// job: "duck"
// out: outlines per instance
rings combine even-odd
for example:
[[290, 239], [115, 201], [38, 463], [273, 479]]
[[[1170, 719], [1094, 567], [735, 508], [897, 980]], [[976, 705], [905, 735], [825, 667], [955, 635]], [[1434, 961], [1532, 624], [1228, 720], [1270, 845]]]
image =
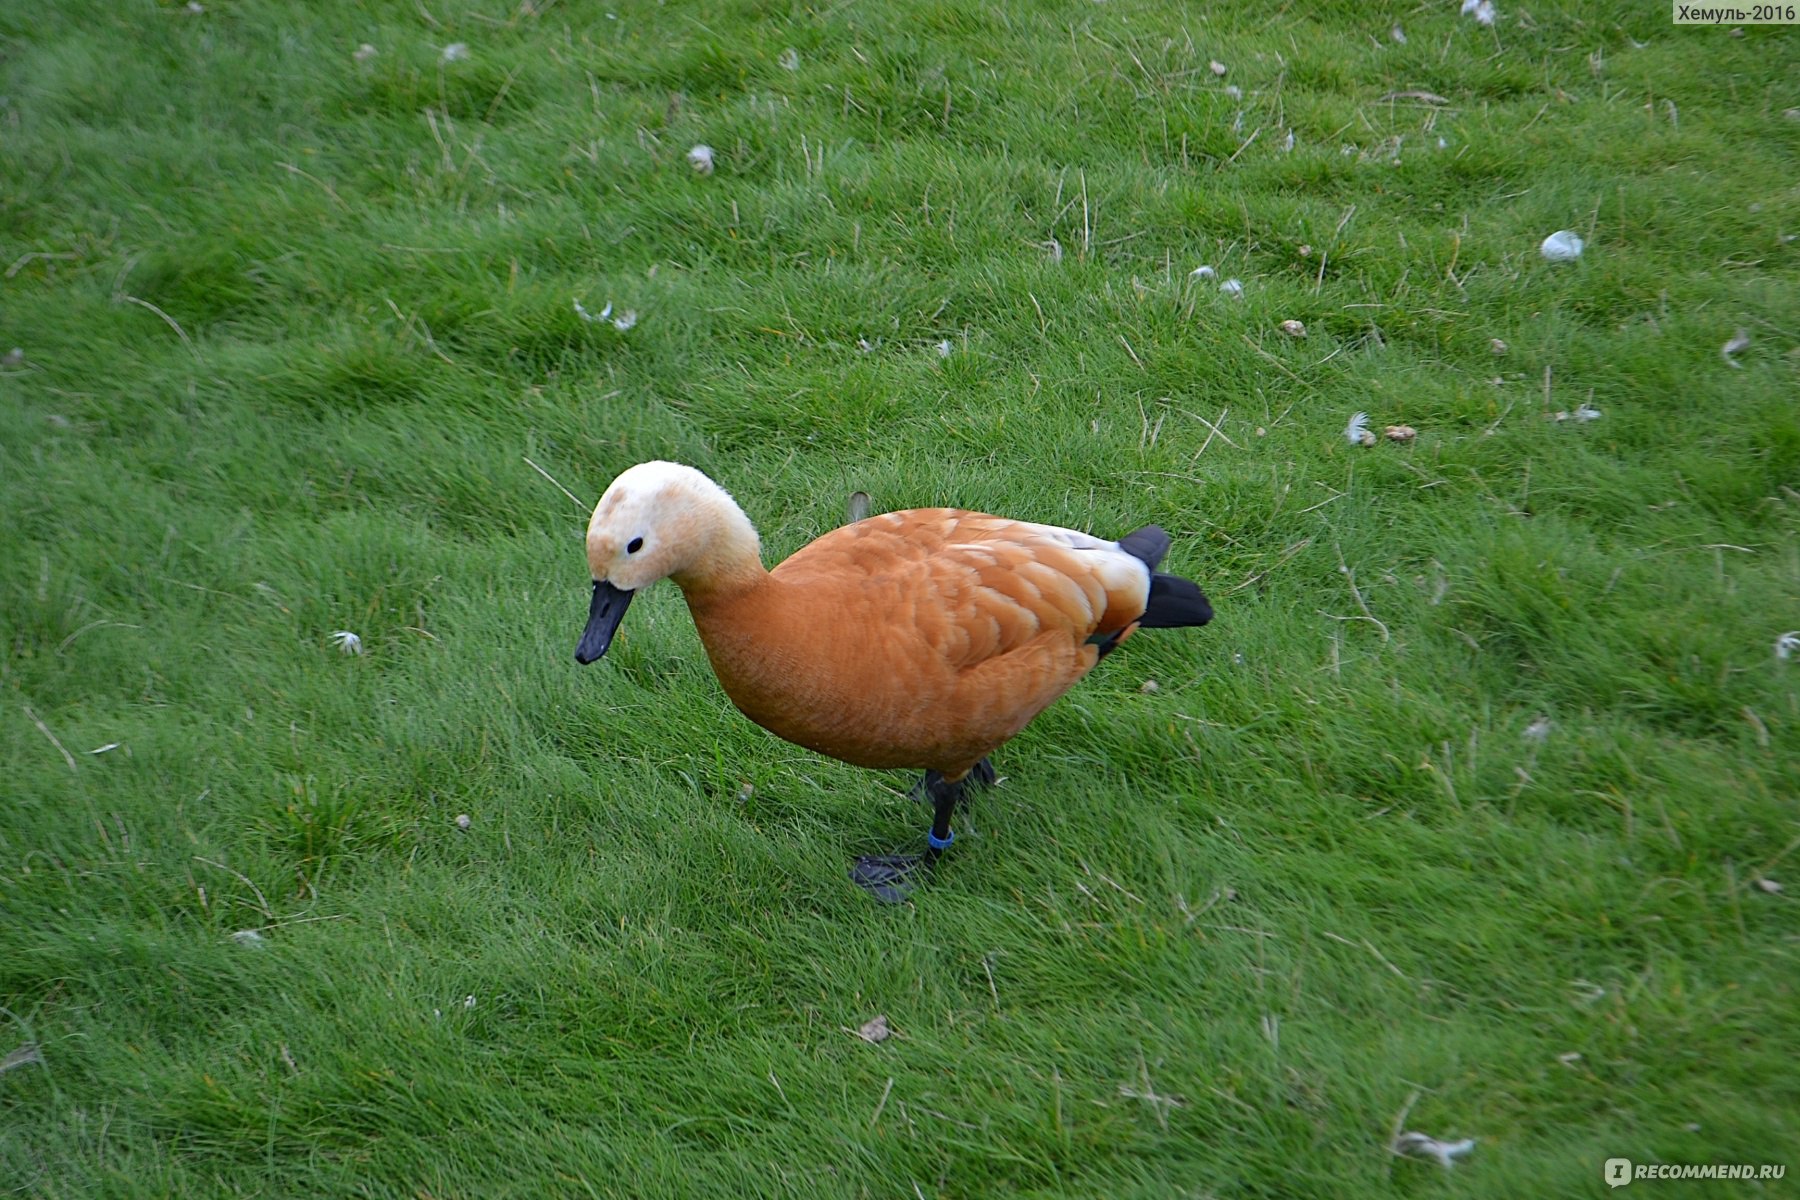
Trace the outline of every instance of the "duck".
[[727, 491], [697, 468], [663, 460], [632, 465], [609, 484], [593, 511], [584, 539], [593, 592], [574, 658], [584, 666], [606, 655], [635, 594], [666, 578], [681, 589], [709, 662], [727, 697], [748, 719], [786, 741], [861, 768], [924, 770], [916, 790], [934, 811], [923, 852], [860, 857], [849, 870], [851, 880], [881, 902], [903, 903], [953, 843], [952, 818], [968, 786], [994, 783], [991, 755], [1140, 629], [1202, 627], [1213, 618], [1211, 603], [1196, 582], [1157, 570], [1172, 544], [1168, 533], [1151, 524], [1112, 541], [1080, 531], [947, 507], [882, 512], [833, 529], [767, 570], [754, 524]]

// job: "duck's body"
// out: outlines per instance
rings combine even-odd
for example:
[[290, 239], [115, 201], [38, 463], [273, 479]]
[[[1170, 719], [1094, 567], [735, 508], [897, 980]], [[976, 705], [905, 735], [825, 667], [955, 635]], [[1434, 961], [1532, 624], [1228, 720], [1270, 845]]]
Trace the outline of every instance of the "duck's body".
[[1115, 544], [1070, 531], [946, 508], [886, 513], [828, 533], [747, 586], [726, 590], [688, 589], [689, 606], [714, 669], [730, 699], [752, 720], [787, 740], [858, 766], [930, 768], [956, 780], [1090, 671], [1101, 654], [1093, 637], [1125, 632], [1145, 611], [1151, 571]]
[[666, 575], [681, 586], [713, 668], [728, 696], [750, 719], [784, 739], [861, 767], [924, 768], [939, 811], [931, 839], [934, 850], [949, 845], [948, 820], [964, 778], [990, 751], [1013, 736], [1141, 625], [1199, 625], [1212, 616], [1204, 596], [1189, 581], [1154, 573], [1169, 540], [1152, 526], [1115, 544], [1080, 532], [952, 509], [908, 510], [871, 517], [823, 536], [766, 572], [753, 528], [732, 499], [698, 471], [673, 464], [648, 462], [623, 473], [602, 498], [588, 531], [588, 555], [595, 580], [594, 607], [577, 658], [585, 662], [602, 655], [633, 591]]

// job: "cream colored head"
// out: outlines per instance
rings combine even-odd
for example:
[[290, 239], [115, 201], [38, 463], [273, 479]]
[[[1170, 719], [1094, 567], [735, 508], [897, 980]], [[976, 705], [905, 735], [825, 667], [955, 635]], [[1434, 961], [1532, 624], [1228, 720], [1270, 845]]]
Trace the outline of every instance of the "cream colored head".
[[698, 470], [673, 462], [654, 461], [632, 466], [613, 480], [596, 507], [586, 533], [586, 551], [592, 577], [624, 591], [636, 591], [669, 576], [684, 588], [706, 587], [747, 569], [761, 570], [759, 540], [751, 523], [729, 494]]

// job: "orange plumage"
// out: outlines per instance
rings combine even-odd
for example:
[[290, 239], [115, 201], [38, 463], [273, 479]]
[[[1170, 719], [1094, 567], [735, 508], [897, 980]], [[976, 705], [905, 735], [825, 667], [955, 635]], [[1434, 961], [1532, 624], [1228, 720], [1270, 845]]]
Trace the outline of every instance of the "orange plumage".
[[690, 609], [717, 676], [732, 701], [753, 721], [788, 740], [858, 766], [932, 768], [955, 780], [1080, 680], [1099, 660], [1095, 634], [1123, 633], [1144, 611], [1150, 574], [1138, 563], [1112, 564], [1058, 542], [1041, 527], [958, 510], [934, 509], [884, 514], [826, 534], [744, 588], [689, 591]]

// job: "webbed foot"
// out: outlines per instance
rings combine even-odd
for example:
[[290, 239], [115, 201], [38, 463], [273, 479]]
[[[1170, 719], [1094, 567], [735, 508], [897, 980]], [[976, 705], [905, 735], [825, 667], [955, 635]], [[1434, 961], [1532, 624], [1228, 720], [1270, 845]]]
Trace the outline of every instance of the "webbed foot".
[[888, 904], [901, 904], [910, 897], [922, 876], [926, 857], [919, 855], [860, 856], [850, 870], [851, 880], [870, 893], [875, 899]]
[[[963, 792], [965, 780], [977, 773], [972, 770], [961, 780], [951, 782], [935, 771], [928, 772], [923, 786], [934, 807], [933, 821], [927, 836], [928, 850], [922, 855], [867, 856], [858, 858], [850, 872], [851, 879], [881, 902], [892, 904], [901, 903], [908, 899], [928, 868], [954, 843], [954, 835], [950, 827], [951, 817]], [[983, 760], [987, 775], [991, 778], [993, 769]]]

